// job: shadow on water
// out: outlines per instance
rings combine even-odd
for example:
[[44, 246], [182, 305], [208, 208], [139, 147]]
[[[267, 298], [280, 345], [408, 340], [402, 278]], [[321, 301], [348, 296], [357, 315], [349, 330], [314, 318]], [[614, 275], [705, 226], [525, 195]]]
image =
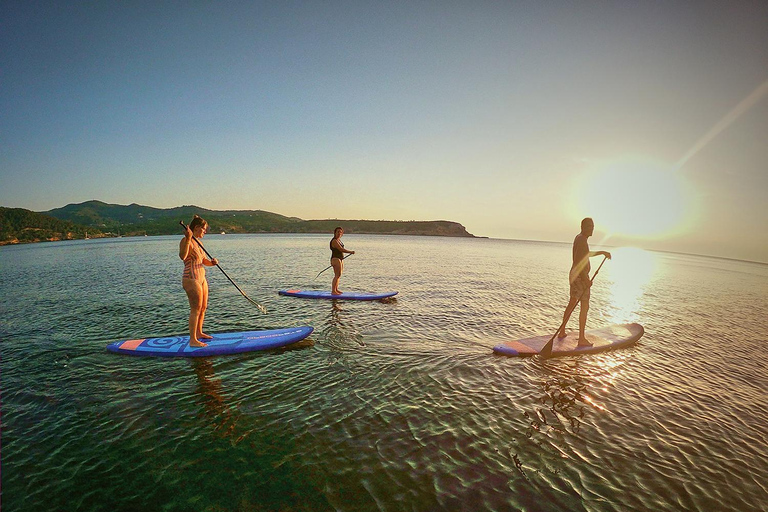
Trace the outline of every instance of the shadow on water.
[[[548, 360], [529, 358], [527, 367], [532, 391], [530, 398], [519, 403], [519, 411], [526, 426], [521, 432], [530, 442], [520, 444], [515, 452], [510, 452], [516, 470], [535, 491], [537, 497], [551, 493], [551, 502], [559, 505], [553, 509], [587, 510], [616, 492], [616, 483], [611, 475], [604, 472], [612, 464], [594, 455], [601, 445], [612, 442], [604, 429], [607, 424], [615, 426], [615, 422], [600, 403], [610, 391], [626, 362], [626, 357], [605, 354], [597, 357]], [[573, 462], [579, 461], [578, 468]]]
[[[580, 373], [578, 361], [574, 364], [566, 366], [559, 365], [550, 369], [552, 373], [544, 378], [541, 385], [542, 394], [538, 401], [544, 409], [537, 409], [534, 415], [530, 417], [532, 430], [540, 431], [543, 426], [547, 426], [560, 433], [570, 432], [574, 434], [578, 434], [583, 420], [588, 409], [585, 405], [585, 393], [590, 384], [590, 378], [584, 373]], [[542, 410], [547, 410], [560, 421], [549, 421]]]
[[579, 358], [572, 360], [541, 360], [537, 358], [531, 358], [531, 368], [539, 377], [538, 387], [540, 394], [536, 401], [536, 406], [532, 412], [524, 411], [524, 415], [530, 423], [529, 438], [535, 432], [578, 435], [590, 411], [603, 409], [593, 398], [594, 391], [614, 380], [623, 364], [623, 357], [606, 359], [604, 355], [600, 362], [583, 361]]
[[[225, 360], [221, 366], [218, 360], [209, 358], [190, 358], [189, 363], [197, 380], [191, 397], [198, 411], [194, 413], [197, 426], [204, 426], [203, 430], [188, 436], [180, 437], [171, 451], [157, 454], [161, 458], [173, 458], [179, 456], [188, 461], [183, 468], [175, 470], [174, 477], [179, 476], [165, 491], [169, 493], [161, 501], [168, 504], [165, 508], [173, 510], [246, 510], [262, 511], [275, 510], [320, 511], [333, 509], [314, 479], [314, 470], [305, 466], [294, 453], [302, 450], [302, 436], [286, 422], [281, 413], [272, 409], [263, 399], [264, 394], [279, 394], [282, 386], [264, 383], [251, 394], [242, 392], [250, 387], [234, 381], [228, 385], [217, 375], [216, 368], [226, 376], [242, 379], [243, 375], [233, 370], [232, 360]], [[269, 425], [279, 421], [285, 428], [281, 431], [270, 430]], [[240, 362], [265, 356], [264, 352], [250, 357], [242, 357]], [[140, 510], [153, 500], [145, 496]], [[180, 487], [185, 489], [176, 493], [169, 491]]]

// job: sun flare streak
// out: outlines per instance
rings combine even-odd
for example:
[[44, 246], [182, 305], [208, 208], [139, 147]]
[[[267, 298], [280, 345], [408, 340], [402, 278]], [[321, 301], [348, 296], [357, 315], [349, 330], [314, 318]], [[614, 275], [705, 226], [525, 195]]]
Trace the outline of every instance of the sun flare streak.
[[688, 161], [714, 138], [727, 128], [743, 114], [750, 109], [768, 94], [768, 80], [766, 80], [729, 112], [703, 136], [699, 139], [689, 151], [680, 159], [676, 165], [676, 169], [683, 167]]

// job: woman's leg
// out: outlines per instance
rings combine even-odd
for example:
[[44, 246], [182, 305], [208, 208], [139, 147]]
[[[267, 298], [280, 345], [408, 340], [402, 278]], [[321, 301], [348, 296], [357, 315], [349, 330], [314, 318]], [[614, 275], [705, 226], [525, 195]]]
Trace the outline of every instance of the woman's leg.
[[200, 312], [202, 308], [203, 292], [200, 282], [192, 279], [184, 278], [182, 281], [183, 288], [187, 294], [190, 306], [189, 326], [190, 340], [190, 346], [197, 347], [201, 347], [208, 346], [204, 343], [200, 342], [197, 335], [198, 331], [198, 323], [200, 316]]
[[332, 281], [332, 294], [341, 294], [342, 292], [338, 290], [339, 281], [343, 271], [343, 263], [341, 259], [337, 258], [332, 258], [331, 262], [334, 272], [334, 277]]
[[208, 302], [208, 285], [207, 280], [202, 280], [202, 297], [201, 306], [198, 317], [197, 326], [197, 339], [212, 339], [212, 336], [203, 333], [203, 325]]

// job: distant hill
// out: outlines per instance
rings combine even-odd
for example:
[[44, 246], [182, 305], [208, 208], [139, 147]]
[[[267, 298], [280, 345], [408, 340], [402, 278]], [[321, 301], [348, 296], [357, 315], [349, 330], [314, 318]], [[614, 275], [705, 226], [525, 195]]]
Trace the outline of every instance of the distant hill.
[[[22, 242], [74, 238], [84, 238], [86, 229], [91, 237], [123, 235], [127, 236], [180, 234], [179, 219], [187, 224], [196, 213], [208, 221], [212, 233], [224, 232], [229, 233], [331, 233], [336, 226], [342, 225], [347, 233], [370, 234], [392, 234], [463, 237], [473, 237], [461, 224], [450, 221], [384, 221], [331, 219], [319, 220], [305, 220], [260, 210], [211, 210], [195, 206], [185, 206], [163, 209], [134, 204], [128, 205], [116, 205], [94, 200], [37, 213], [28, 210], [2, 208], [7, 212], [12, 211], [13, 222], [6, 225], [4, 220], [0, 225], [0, 244]], [[55, 226], [50, 222], [60, 222]]]
[[75, 239], [82, 239], [88, 236], [100, 237], [104, 235], [100, 230], [76, 224], [72, 222], [55, 218], [51, 216], [19, 208], [10, 208], [0, 207], [0, 245], [15, 243], [23, 243]]
[[294, 232], [291, 228], [293, 224], [304, 222], [300, 219], [292, 218], [260, 210], [248, 211], [227, 210], [216, 211], [194, 206], [185, 206], [162, 209], [135, 204], [127, 205], [116, 205], [93, 200], [78, 204], [72, 204], [42, 213], [60, 219], [103, 230], [110, 233], [129, 236], [138, 235], [160, 235], [180, 233], [179, 221], [189, 222], [195, 213], [208, 221], [212, 232], [252, 233], [267, 232]]

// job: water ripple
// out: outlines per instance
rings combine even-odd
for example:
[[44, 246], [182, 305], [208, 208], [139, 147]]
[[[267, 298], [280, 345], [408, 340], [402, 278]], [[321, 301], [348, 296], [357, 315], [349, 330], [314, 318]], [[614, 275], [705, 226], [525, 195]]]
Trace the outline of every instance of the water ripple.
[[[315, 248], [326, 236], [213, 236], [209, 244], [238, 283], [270, 311], [263, 317], [220, 274], [210, 272], [211, 302], [205, 326], [215, 332], [311, 324], [316, 330], [308, 340], [285, 350], [197, 360], [173, 360], [116, 356], [103, 351], [107, 342], [125, 337], [180, 334], [186, 330], [187, 303], [178, 286], [177, 237], [1, 248], [5, 279], [0, 283], [3, 421], [3, 505], [6, 510], [534, 510], [711, 510], [756, 511], [768, 500], [768, 404], [768, 345], [753, 335], [768, 329], [768, 272], [761, 265], [662, 254], [659, 274], [629, 306], [610, 298], [618, 277], [606, 266], [595, 286], [590, 323], [641, 320], [647, 333], [636, 347], [592, 356], [546, 360], [493, 357], [491, 347], [499, 341], [555, 331], [568, 290], [563, 274], [570, 257], [568, 245], [480, 240], [350, 236], [348, 245], [359, 252], [346, 268], [343, 284], [349, 290], [399, 290], [397, 300], [362, 303], [299, 300], [278, 296], [276, 290], [291, 286], [326, 288], [329, 282], [312, 279], [328, 262]], [[702, 280], [720, 291], [716, 294], [701, 289]]]

